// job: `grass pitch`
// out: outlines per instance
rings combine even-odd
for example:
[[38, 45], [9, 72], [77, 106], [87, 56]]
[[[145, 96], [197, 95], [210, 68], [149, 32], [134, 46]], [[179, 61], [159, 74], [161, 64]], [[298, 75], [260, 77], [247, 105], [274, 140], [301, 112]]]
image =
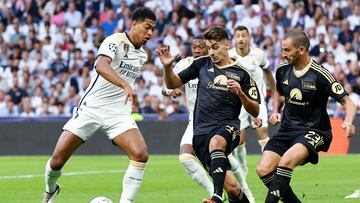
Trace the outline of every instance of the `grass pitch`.
[[[57, 203], [89, 203], [91, 199], [97, 196], [107, 196], [115, 203], [119, 201], [122, 184], [122, 178], [128, 164], [128, 159], [124, 156], [73, 156], [64, 168], [64, 175], [59, 180], [62, 190], [58, 197]], [[322, 156], [318, 165], [314, 166], [310, 164], [298, 168], [294, 171], [291, 183], [294, 191], [304, 203], [345, 203], [360, 202], [360, 199], [344, 199], [345, 196], [353, 192], [356, 188], [360, 188], [360, 155], [348, 155], [346, 156]], [[188, 177], [180, 164], [176, 155], [162, 156], [152, 155], [149, 160], [142, 186], [137, 196], [135, 203], [200, 203], [203, 197], [208, 197], [207, 193]], [[41, 202], [44, 185], [43, 171], [48, 157], [42, 156], [5, 156], [0, 158], [0, 203], [37, 203]], [[258, 203], [263, 202], [267, 191], [257, 176], [255, 170], [255, 166], [260, 156], [250, 155], [248, 159], [249, 170], [248, 183]]]

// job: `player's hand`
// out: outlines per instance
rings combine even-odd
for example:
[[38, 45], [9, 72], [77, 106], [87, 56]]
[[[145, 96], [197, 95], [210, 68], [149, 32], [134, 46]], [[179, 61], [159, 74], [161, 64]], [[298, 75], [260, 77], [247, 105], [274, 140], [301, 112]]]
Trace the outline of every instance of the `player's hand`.
[[163, 46], [161, 47], [157, 49], [156, 48], [156, 53], [159, 55], [160, 59], [160, 60], [164, 66], [165, 67], [171, 66], [171, 65], [176, 59], [180, 54], [179, 52], [177, 55], [173, 56], [170, 54], [170, 46]]
[[348, 122], [344, 122], [342, 125], [342, 128], [345, 129], [346, 137], [348, 138], [352, 137], [355, 133], [355, 127], [352, 123]]
[[240, 94], [242, 91], [240, 84], [236, 81], [232, 79], [229, 79], [227, 82], [227, 87], [229, 90], [229, 91], [238, 95], [240, 95]]
[[270, 116], [269, 121], [270, 123], [275, 126], [276, 125], [281, 121], [281, 114], [279, 113], [274, 113]]
[[136, 92], [132, 89], [130, 85], [128, 85], [124, 88], [125, 100], [125, 106], [127, 103], [129, 99], [131, 101], [131, 105], [133, 109], [137, 104], [137, 96]]
[[174, 99], [183, 95], [183, 92], [179, 89], [174, 89], [176, 90], [171, 90], [168, 94], [171, 98], [175, 98]]
[[258, 117], [254, 118], [256, 117], [252, 117], [252, 121], [254, 122], [256, 128], [260, 128], [262, 125], [262, 119]]

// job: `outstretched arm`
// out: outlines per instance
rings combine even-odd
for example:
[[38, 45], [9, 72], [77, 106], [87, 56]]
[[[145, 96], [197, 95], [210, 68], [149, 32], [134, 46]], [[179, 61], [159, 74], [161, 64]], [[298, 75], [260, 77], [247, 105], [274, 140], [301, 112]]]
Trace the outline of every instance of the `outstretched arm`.
[[357, 107], [356, 106], [352, 101], [349, 96], [344, 96], [340, 101], [340, 102], [343, 106], [345, 109], [346, 115], [343, 123], [342, 126], [346, 131], [346, 137], [348, 138], [352, 137], [355, 133], [355, 126], [352, 124], [355, 119]]
[[183, 84], [180, 78], [172, 69], [172, 65], [178, 55], [174, 56], [170, 55], [170, 48], [169, 46], [165, 46], [158, 49], [156, 51], [160, 58], [160, 60], [164, 66], [164, 77], [166, 85], [168, 88], [173, 89], [180, 87]]

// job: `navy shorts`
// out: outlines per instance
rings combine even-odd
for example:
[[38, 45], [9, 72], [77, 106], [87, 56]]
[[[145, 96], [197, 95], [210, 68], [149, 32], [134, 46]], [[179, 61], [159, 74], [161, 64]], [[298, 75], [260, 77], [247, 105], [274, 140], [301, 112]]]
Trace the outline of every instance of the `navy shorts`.
[[220, 136], [224, 137], [227, 143], [225, 151], [225, 155], [228, 156], [239, 144], [240, 137], [240, 133], [239, 129], [230, 125], [221, 125], [208, 133], [199, 135], [194, 135], [193, 138], [193, 146], [195, 153], [197, 157], [208, 172], [210, 172], [210, 165], [211, 159], [209, 149], [209, 144], [212, 137], [216, 135], [220, 135]]
[[322, 131], [313, 129], [296, 129], [292, 130], [284, 129], [280, 128], [278, 132], [271, 138], [265, 147], [263, 151], [267, 150], [272, 151], [282, 156], [289, 148], [298, 143], [300, 143], [307, 147], [309, 153], [309, 157], [304, 161], [303, 165], [309, 162], [313, 164], [318, 164], [318, 151], [328, 151], [332, 138], [331, 132]]

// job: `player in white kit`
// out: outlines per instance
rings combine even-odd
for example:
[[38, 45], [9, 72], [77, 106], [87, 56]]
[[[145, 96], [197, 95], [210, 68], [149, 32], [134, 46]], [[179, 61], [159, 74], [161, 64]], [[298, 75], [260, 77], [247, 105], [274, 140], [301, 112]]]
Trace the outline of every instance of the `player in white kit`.
[[54, 151], [45, 168], [45, 179], [46, 185], [43, 202], [53, 202], [60, 190], [57, 180], [61, 175], [62, 169], [66, 162], [77, 148], [81, 146], [85, 141], [91, 137], [94, 132], [100, 129], [106, 133], [109, 139], [128, 155], [130, 162], [123, 178], [123, 190], [121, 196], [120, 203], [132, 203], [143, 179], [145, 165], [148, 159], [148, 154], [146, 145], [144, 139], [131, 115], [131, 108], [136, 105], [137, 95], [133, 89], [135, 80], [144, 64], [147, 60], [147, 55], [145, 51], [142, 47], [151, 37], [155, 28], [156, 16], [153, 11], [147, 8], [138, 8], [133, 12], [132, 19], [132, 25], [129, 33], [115, 33], [105, 39], [100, 46], [95, 64], [95, 69], [97, 73], [73, 113], [73, 117], [63, 126], [63, 131], [57, 143]]
[[262, 151], [269, 139], [268, 134], [268, 117], [266, 104], [265, 100], [266, 94], [266, 86], [264, 76], [265, 75], [270, 87], [271, 92], [273, 93], [275, 88], [275, 81], [270, 69], [269, 68], [269, 63], [267, 59], [266, 54], [261, 50], [257, 48], [250, 47], [250, 35], [248, 29], [244, 26], [239, 26], [235, 28], [234, 35], [236, 46], [229, 51], [229, 55], [238, 59], [242, 63], [249, 73], [255, 82], [259, 90], [261, 99], [260, 110], [259, 114], [257, 118], [253, 118], [243, 107], [242, 109], [239, 118], [241, 122], [240, 127], [241, 133], [239, 146], [235, 149], [232, 154], [237, 158], [245, 175], [242, 181], [246, 181], [247, 172], [248, 172], [246, 157], [246, 152], [245, 143], [246, 137], [245, 128], [253, 127], [255, 122], [260, 123], [262, 127], [256, 128], [257, 139]]
[[[188, 124], [186, 129], [182, 137], [180, 144], [179, 160], [188, 174], [190, 175], [192, 179], [209, 192], [209, 194], [213, 194], [214, 189], [213, 184], [206, 172], [199, 162], [196, 160], [195, 153], [193, 149], [193, 114], [197, 95], [197, 91], [198, 79], [193, 79], [195, 80], [191, 80], [184, 85], [186, 98], [188, 104], [189, 114]], [[192, 56], [185, 58], [181, 60], [176, 64], [174, 68], [174, 72], [178, 73], [189, 67], [193, 63], [194, 59], [196, 59], [202, 56], [208, 55], [208, 52], [203, 36], [198, 36], [193, 39], [191, 44]], [[236, 159], [230, 154], [228, 158], [232, 167], [231, 168], [234, 174], [238, 181], [240, 181], [239, 178], [245, 176], [238, 173], [242, 173], [240, 166]], [[169, 96], [172, 98], [177, 98], [183, 94], [181, 90], [177, 89], [168, 89], [164, 88], [162, 92], [164, 96]], [[254, 202], [254, 199], [250, 191], [250, 194], [245, 188], [244, 192], [247, 196], [249, 198], [250, 202]], [[248, 187], [246, 184], [245, 186], [247, 189]]]

